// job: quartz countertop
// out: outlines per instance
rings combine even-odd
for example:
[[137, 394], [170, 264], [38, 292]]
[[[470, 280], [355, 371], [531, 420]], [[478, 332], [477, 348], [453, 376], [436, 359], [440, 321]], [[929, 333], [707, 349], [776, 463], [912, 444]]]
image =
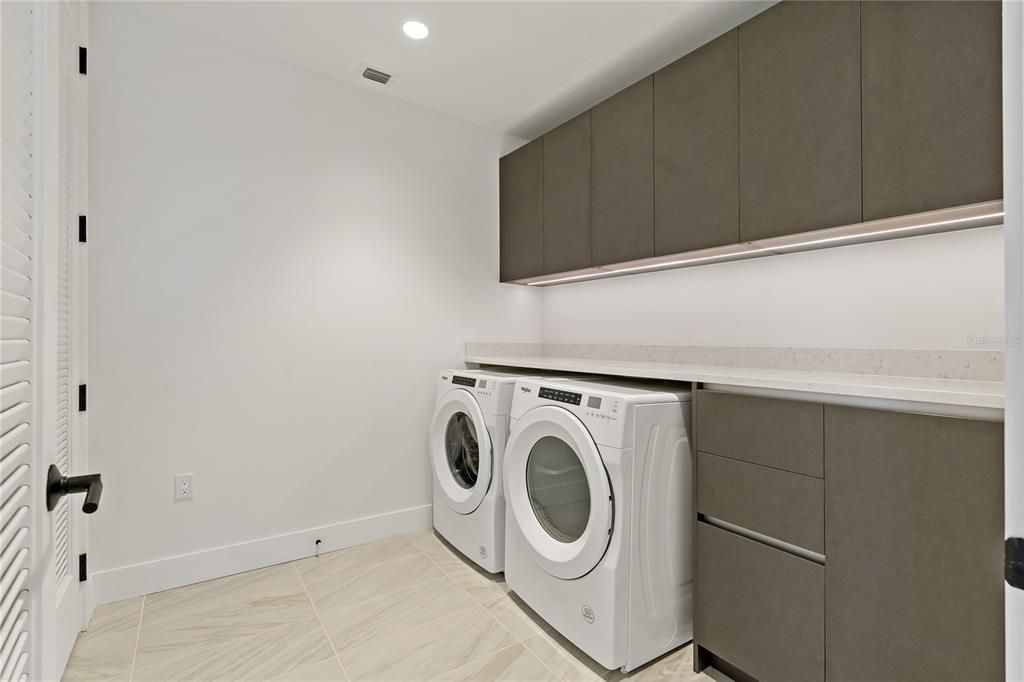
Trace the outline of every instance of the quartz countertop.
[[[941, 405], [1002, 410], [1004, 403], [1004, 383], [990, 379], [998, 369], [988, 366], [982, 370], [970, 370], [971, 361], [996, 362], [988, 355], [968, 356], [968, 360], [952, 355], [949, 364], [959, 366], [951, 371], [937, 371], [935, 357], [929, 357], [930, 362], [921, 362], [922, 369], [941, 376], [901, 376], [883, 373], [828, 371], [821, 368], [821, 363], [814, 369], [733, 366], [720, 364], [700, 364], [684, 361], [661, 361], [572, 356], [560, 349], [555, 353], [545, 353], [539, 344], [467, 344], [465, 362], [474, 364], [652, 379], [702, 383], [882, 400], [894, 400]], [[635, 354], [623, 346], [616, 346], [615, 355], [622, 356], [643, 354], [651, 356], [650, 347], [637, 346]], [[582, 350], [581, 355], [600, 355]], [[686, 357], [687, 353], [676, 352], [676, 356]]]

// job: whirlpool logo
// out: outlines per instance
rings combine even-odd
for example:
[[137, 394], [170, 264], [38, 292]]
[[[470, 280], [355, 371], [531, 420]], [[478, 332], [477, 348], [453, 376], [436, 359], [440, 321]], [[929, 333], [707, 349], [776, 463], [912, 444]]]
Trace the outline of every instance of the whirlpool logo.
[[520, 386], [520, 391], [524, 393], [532, 393], [532, 388], [524, 386]]

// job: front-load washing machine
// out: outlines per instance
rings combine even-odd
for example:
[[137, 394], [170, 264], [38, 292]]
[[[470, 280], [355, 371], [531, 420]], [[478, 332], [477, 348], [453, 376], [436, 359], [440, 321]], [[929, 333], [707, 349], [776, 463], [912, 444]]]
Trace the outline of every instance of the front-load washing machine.
[[586, 380], [553, 382], [533, 379], [518, 381], [513, 401], [503, 477], [507, 502], [505, 579], [511, 589], [561, 634], [606, 668], [630, 671], [692, 639], [693, 569], [692, 457], [689, 438], [690, 392], [682, 386], [656, 386], [636, 383]]
[[435, 530], [463, 554], [487, 571], [494, 573], [504, 571], [505, 538], [505, 503], [501, 478], [503, 454], [508, 433], [509, 416], [515, 382], [525, 375], [513, 372], [468, 369], [440, 371], [435, 411], [432, 420], [429, 445], [433, 483], [433, 521]]

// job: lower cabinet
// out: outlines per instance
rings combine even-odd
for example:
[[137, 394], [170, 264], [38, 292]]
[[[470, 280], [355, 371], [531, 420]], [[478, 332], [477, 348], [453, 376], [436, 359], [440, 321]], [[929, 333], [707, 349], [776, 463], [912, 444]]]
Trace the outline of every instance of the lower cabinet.
[[[700, 451], [697, 461], [697, 555], [695, 609], [695, 670], [714, 658], [757, 680], [911, 681], [1004, 679], [1003, 548], [1003, 423], [963, 418], [809, 403], [820, 408], [823, 479], [765, 466], [762, 450], [772, 446], [756, 438], [734, 439], [727, 458]], [[801, 414], [787, 401], [750, 397], [729, 401], [720, 394], [699, 390], [696, 403], [697, 447], [724, 447], [698, 430], [702, 424], [719, 425], [735, 418], [737, 434], [773, 415], [779, 429], [794, 429]]]
[[823, 680], [825, 672], [824, 624], [825, 614], [825, 569], [822, 565], [699, 521], [697, 536], [697, 598], [695, 606], [695, 641], [748, 675], [767, 682]]
[[1003, 489], [1003, 427], [1001, 423], [833, 406], [825, 406], [825, 493], [827, 677], [831, 680], [1004, 680]]

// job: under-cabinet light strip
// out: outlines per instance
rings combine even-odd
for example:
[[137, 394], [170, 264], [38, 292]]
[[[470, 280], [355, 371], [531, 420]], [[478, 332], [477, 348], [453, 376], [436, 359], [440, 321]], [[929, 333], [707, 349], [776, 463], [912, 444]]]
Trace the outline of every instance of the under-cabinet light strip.
[[[909, 233], [920, 235], [999, 224], [1005, 214], [1001, 200], [887, 219], [817, 231], [820, 237], [787, 243], [792, 235], [714, 248], [728, 250], [701, 256], [683, 257], [672, 260], [652, 259], [652, 262], [618, 266], [601, 266], [572, 274], [524, 279], [515, 282], [532, 286], [541, 286], [609, 277], [644, 271], [671, 269], [706, 262], [737, 260], [771, 254], [777, 255], [820, 246], [848, 242], [862, 243]], [[952, 218], [939, 218], [954, 213]]]

